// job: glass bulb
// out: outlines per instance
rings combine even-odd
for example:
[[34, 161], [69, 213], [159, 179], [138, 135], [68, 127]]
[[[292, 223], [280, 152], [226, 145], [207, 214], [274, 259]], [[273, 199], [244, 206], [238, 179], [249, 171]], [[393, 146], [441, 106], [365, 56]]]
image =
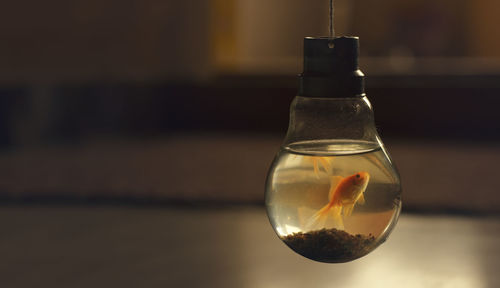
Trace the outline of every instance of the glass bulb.
[[305, 59], [299, 94], [292, 102], [288, 132], [280, 150], [271, 166], [266, 183], [266, 208], [271, 223], [279, 238], [296, 252], [312, 260], [334, 263], [351, 261], [369, 253], [386, 240], [397, 221], [401, 207], [401, 186], [398, 173], [376, 130], [372, 108], [363, 90], [363, 74], [357, 69], [358, 37], [340, 37], [333, 40], [325, 38], [306, 38], [304, 47]]

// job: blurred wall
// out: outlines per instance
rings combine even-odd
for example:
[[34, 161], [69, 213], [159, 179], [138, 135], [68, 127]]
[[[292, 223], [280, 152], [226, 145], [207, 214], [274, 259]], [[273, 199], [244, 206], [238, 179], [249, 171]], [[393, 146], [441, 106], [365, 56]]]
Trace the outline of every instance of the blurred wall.
[[492, 0], [483, 0], [481, 1], [469, 1], [468, 9], [467, 11], [470, 18], [470, 25], [465, 32], [467, 37], [470, 37], [470, 41], [468, 41], [471, 54], [480, 57], [500, 57], [500, 33], [497, 32], [500, 20], [498, 16], [500, 9], [500, 1]]
[[[294, 74], [301, 70], [302, 37], [328, 35], [328, 1], [277, 0], [273, 1], [253, 0], [150, 0], [102, 1], [20, 0], [3, 2], [0, 7], [0, 75], [0, 84], [56, 84], [61, 82], [72, 83], [95, 81], [162, 81], [170, 79], [206, 80], [219, 73]], [[433, 57], [489, 57], [500, 58], [500, 35], [493, 32], [498, 23], [496, 13], [500, 8], [497, 0], [476, 0], [416, 1], [336, 0], [335, 20], [337, 35], [353, 34], [361, 36], [361, 53], [366, 56], [389, 56], [393, 55]]]
[[454, 0], [432, 1], [410, 0], [405, 1], [391, 0], [382, 1], [372, 0], [355, 0], [352, 27], [352, 31], [362, 39], [362, 55], [369, 56], [388, 56], [395, 53], [403, 53], [408, 56], [427, 57], [439, 57], [464, 56], [470, 53], [467, 50], [468, 36], [465, 32], [470, 22], [468, 18], [468, 4], [474, 2], [469, 0]]
[[296, 70], [300, 70], [301, 64], [299, 60], [302, 52], [301, 39], [307, 36], [327, 35], [328, 20], [325, 14], [318, 13], [328, 7], [326, 1], [276, 0], [278, 1], [254, 0], [238, 0], [237, 22], [238, 32], [239, 64], [250, 70], [265, 71], [269, 69], [276, 69], [290, 58], [295, 60]]
[[[328, 16], [329, 0], [310, 1], [294, 0], [278, 0], [274, 1], [254, 0], [215, 0], [220, 6], [215, 12], [215, 39], [225, 45], [216, 45], [216, 67], [221, 73], [239, 72], [252, 73], [250, 74], [297, 73], [301, 70], [302, 44], [302, 39], [307, 36], [328, 36]], [[344, 0], [337, 0], [335, 4], [335, 16], [336, 30], [339, 36], [345, 34], [349, 25], [350, 1]], [[229, 18], [227, 7], [231, 7], [233, 18], [228, 22], [219, 19], [222, 14], [225, 20]], [[231, 25], [232, 29], [228, 32], [227, 25]], [[232, 48], [229, 52], [228, 47]]]
[[100, 81], [141, 81], [170, 78], [204, 78], [211, 71], [210, 54], [210, 4], [210, 0], [185, 0], [181, 1], [169, 0], [75, 0], [71, 1], [55, 0], [40, 1], [34, 0], [20, 0], [18, 1], [4, 1], [0, 6], [0, 39], [3, 43], [0, 47], [0, 84], [17, 84]]

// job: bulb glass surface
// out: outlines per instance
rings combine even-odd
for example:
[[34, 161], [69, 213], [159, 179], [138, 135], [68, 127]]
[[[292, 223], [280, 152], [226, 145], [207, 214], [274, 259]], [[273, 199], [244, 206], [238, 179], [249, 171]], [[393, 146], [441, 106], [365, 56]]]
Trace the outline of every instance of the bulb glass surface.
[[291, 106], [290, 124], [287, 136], [269, 171], [266, 183], [266, 206], [270, 221], [280, 239], [296, 252], [310, 259], [323, 262], [347, 262], [366, 255], [386, 240], [397, 220], [401, 207], [401, 185], [398, 173], [376, 131], [370, 103], [366, 97], [335, 99], [308, 98], [297, 96]]

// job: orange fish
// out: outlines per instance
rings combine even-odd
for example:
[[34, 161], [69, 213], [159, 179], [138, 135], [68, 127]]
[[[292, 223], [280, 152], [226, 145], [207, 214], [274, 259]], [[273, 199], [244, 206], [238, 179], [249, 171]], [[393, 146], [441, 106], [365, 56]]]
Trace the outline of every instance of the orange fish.
[[320, 170], [319, 167], [319, 163], [320, 161], [326, 173], [327, 172], [331, 169], [331, 165], [329, 159], [326, 157], [318, 157], [314, 156], [316, 157], [312, 157], [311, 161], [312, 161], [314, 169], [315, 174], [318, 179], [319, 177]]
[[[312, 163], [316, 177], [319, 179], [320, 177], [320, 163], [327, 174], [331, 169], [331, 158], [334, 158], [332, 157], [312, 156], [303, 156], [302, 161], [306, 161]], [[293, 159], [294, 159], [298, 156], [297, 155], [293, 155]]]
[[341, 214], [344, 216], [350, 216], [356, 203], [363, 204], [365, 203], [364, 194], [370, 178], [370, 175], [366, 172], [359, 172], [353, 175], [345, 177], [337, 176], [332, 176], [329, 194], [329, 203], [327, 204], [312, 216], [307, 223], [307, 229], [320, 225], [323, 226], [330, 213], [334, 218], [339, 229], [344, 229], [343, 220]]

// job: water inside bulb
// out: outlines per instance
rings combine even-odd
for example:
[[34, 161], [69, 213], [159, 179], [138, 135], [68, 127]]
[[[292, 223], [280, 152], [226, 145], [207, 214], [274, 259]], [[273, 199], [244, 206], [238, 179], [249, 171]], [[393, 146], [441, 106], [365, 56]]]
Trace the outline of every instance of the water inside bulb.
[[[294, 251], [310, 259], [323, 262], [346, 262], [362, 257], [384, 242], [395, 224], [401, 208], [400, 201], [401, 186], [398, 174], [384, 148], [378, 142], [343, 140], [329, 140], [327, 141], [303, 141], [284, 146], [278, 154], [271, 167], [266, 186], [266, 204], [271, 223], [279, 237]], [[367, 178], [359, 180], [356, 184], [356, 178]]]

